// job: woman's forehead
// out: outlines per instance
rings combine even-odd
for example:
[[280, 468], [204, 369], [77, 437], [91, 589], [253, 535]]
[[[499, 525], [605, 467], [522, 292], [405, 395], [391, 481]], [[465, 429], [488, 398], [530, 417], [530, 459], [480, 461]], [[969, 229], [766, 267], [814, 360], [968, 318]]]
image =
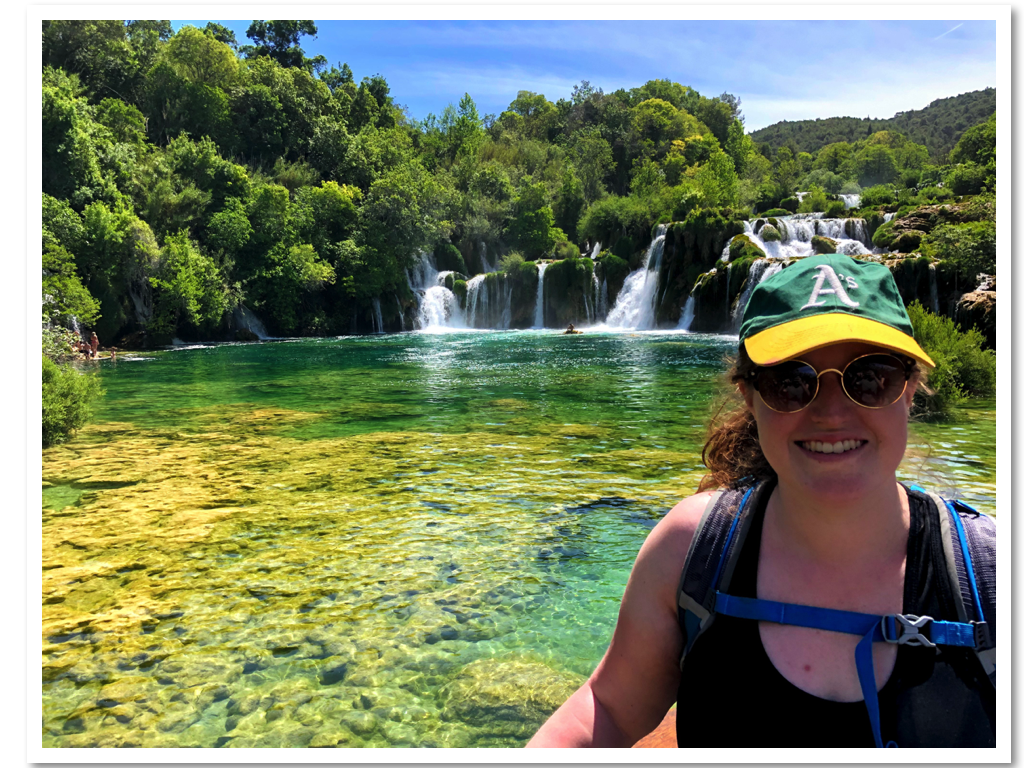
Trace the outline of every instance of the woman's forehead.
[[832, 366], [838, 367], [857, 357], [872, 353], [892, 354], [891, 350], [864, 342], [844, 342], [830, 345], [799, 355], [797, 359], [814, 364], [819, 364], [827, 367]]

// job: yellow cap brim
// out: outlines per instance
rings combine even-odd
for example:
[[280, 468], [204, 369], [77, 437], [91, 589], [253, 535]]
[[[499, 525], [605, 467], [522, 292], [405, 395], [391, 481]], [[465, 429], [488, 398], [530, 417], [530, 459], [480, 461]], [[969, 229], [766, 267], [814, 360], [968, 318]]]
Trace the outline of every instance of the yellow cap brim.
[[772, 365], [822, 347], [844, 342], [864, 342], [906, 354], [931, 369], [936, 365], [912, 337], [893, 327], [876, 321], [843, 312], [832, 312], [803, 317], [765, 330], [746, 339], [744, 343], [746, 351], [752, 361], [758, 365]]

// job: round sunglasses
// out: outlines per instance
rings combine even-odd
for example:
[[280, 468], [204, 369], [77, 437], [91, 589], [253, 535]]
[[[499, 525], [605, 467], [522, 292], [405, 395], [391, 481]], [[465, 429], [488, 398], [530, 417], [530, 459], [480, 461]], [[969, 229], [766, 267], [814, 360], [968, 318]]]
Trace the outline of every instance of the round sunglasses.
[[781, 413], [796, 413], [811, 405], [819, 390], [819, 378], [827, 372], [839, 373], [843, 390], [848, 398], [860, 406], [873, 409], [883, 408], [893, 404], [904, 394], [914, 363], [905, 361], [891, 354], [872, 353], [855, 358], [841, 370], [833, 368], [818, 371], [808, 363], [798, 360], [787, 361], [776, 365], [757, 368], [746, 376], [767, 407]]

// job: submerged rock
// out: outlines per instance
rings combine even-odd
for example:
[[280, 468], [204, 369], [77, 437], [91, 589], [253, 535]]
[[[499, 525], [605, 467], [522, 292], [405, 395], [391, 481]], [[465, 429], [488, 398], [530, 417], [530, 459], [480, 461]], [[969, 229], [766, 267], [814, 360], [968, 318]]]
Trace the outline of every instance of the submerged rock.
[[441, 717], [446, 720], [457, 720], [483, 729], [490, 734], [515, 736], [525, 738], [532, 734], [584, 681], [583, 677], [559, 672], [539, 662], [510, 659], [481, 659], [465, 666], [441, 693], [444, 706]]

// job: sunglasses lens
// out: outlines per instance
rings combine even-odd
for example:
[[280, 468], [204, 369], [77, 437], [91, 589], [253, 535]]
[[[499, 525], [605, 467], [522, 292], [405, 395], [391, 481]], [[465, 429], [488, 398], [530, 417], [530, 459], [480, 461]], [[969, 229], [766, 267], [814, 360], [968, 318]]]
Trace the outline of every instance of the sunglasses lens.
[[758, 393], [767, 406], [779, 412], [790, 413], [803, 409], [812, 401], [817, 391], [817, 375], [813, 368], [806, 364], [796, 361], [763, 368], [758, 371], [756, 382]]
[[896, 402], [905, 390], [907, 379], [907, 372], [903, 363], [892, 355], [879, 354], [866, 356], [851, 362], [843, 374], [843, 385], [849, 396], [860, 405], [875, 408], [885, 407]]

